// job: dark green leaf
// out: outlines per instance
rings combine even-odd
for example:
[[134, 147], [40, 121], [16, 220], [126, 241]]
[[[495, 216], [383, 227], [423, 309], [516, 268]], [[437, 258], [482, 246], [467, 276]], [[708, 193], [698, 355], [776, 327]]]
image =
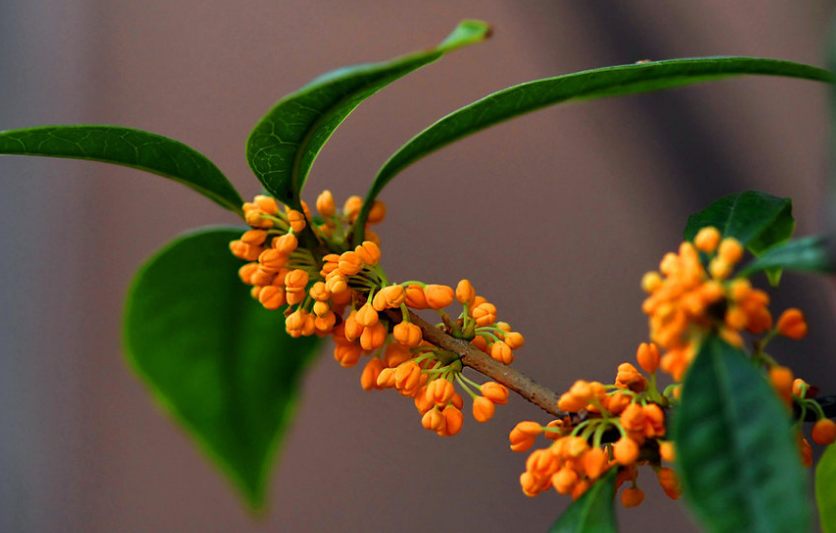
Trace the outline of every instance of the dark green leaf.
[[4, 131], [0, 132], [0, 154], [33, 155], [99, 161], [139, 169], [178, 181], [205, 196], [225, 208], [236, 213], [241, 213], [243, 201], [239, 194], [214, 163], [200, 153], [180, 142], [148, 132], [121, 127], [97, 125], [72, 125], [68, 126], [46, 126]]
[[713, 335], [706, 339], [686, 375], [674, 424], [673, 438], [677, 445], [678, 469], [685, 497], [708, 530], [717, 533], [738, 533], [742, 531], [756, 531], [760, 533], [805, 533], [810, 529], [810, 513], [806, 479], [789, 413], [762, 374], [742, 352]]
[[577, 500], [572, 503], [563, 513], [552, 527], [549, 533], [615, 533], [617, 529], [614, 507], [615, 484], [617, 469], [613, 467], [608, 473], [598, 480]]
[[[743, 193], [733, 194], [716, 201], [699, 213], [690, 216], [685, 229], [685, 240], [693, 240], [700, 229], [707, 226], [712, 226], [718, 229], [724, 237], [734, 237], [756, 256], [760, 256], [766, 250], [776, 245], [786, 242], [792, 234], [795, 224], [792, 214], [792, 203], [790, 199], [775, 197], [758, 191], [748, 191]], [[777, 285], [780, 278], [781, 269], [774, 266], [766, 269], [772, 285]]]
[[317, 338], [293, 339], [284, 332], [283, 315], [280, 311], [267, 311], [251, 298], [248, 288], [238, 279], [237, 270], [243, 263], [229, 253], [228, 242], [240, 237], [242, 229], [210, 228], [182, 236], [158, 252], [139, 271], [129, 291], [124, 320], [124, 346], [129, 362], [147, 384], [155, 398], [190, 434], [231, 479], [251, 506], [257, 510], [263, 505], [271, 465], [295, 405], [300, 378], [319, 345]]
[[739, 274], [743, 276], [748, 276], [756, 272], [771, 268], [775, 268], [809, 272], [828, 273], [836, 273], [836, 268], [830, 250], [830, 239], [822, 235], [815, 235], [802, 238], [794, 239], [766, 250], [763, 254], [748, 265]]
[[[827, 71], [806, 65], [780, 60], [742, 57], [709, 57], [669, 60], [602, 68], [524, 83], [490, 95], [446, 116], [410, 140], [393, 155], [380, 170], [364, 202], [367, 209], [386, 184], [399, 172], [421, 158], [455, 141], [498, 123], [541, 108], [567, 101], [624, 95], [675, 87], [737, 75], [754, 74], [784, 76], [831, 82], [835, 77]], [[358, 219], [357, 227], [361, 229], [367, 213], [363, 212]]]
[[820, 519], [821, 527], [824, 533], [836, 533], [836, 446], [829, 445], [820, 460], [816, 469], [815, 483], [816, 489], [816, 496]]
[[490, 26], [480, 21], [463, 21], [442, 44], [435, 48], [415, 53], [386, 62], [359, 65], [340, 69], [321, 76], [300, 90], [281, 99], [253, 129], [247, 143], [247, 158], [253, 171], [267, 190], [282, 202], [296, 208], [300, 206], [300, 194], [316, 156], [335, 130], [354, 109], [367, 98], [389, 84], [411, 72], [442, 57], [445, 52], [484, 40], [489, 36]]

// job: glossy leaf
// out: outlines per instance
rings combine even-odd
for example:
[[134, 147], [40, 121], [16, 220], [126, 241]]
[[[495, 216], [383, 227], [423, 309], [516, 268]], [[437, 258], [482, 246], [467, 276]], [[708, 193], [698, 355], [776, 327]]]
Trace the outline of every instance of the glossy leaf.
[[281, 99], [253, 129], [247, 143], [247, 158], [254, 173], [268, 191], [285, 204], [299, 208], [300, 195], [311, 167], [320, 150], [343, 120], [363, 101], [387, 85], [415, 70], [440, 58], [448, 51], [484, 40], [490, 35], [490, 26], [481, 21], [463, 21], [441, 45], [432, 49], [411, 54], [390, 61], [342, 68], [319, 77], [300, 90]]
[[608, 473], [598, 480], [577, 500], [570, 504], [552, 527], [549, 533], [613, 533], [617, 532], [614, 504], [616, 473], [618, 469], [612, 468]]
[[[380, 170], [367, 196], [365, 205], [369, 206], [387, 183], [399, 172], [421, 158], [455, 141], [498, 123], [548, 106], [570, 101], [632, 94], [675, 87], [738, 75], [751, 74], [784, 76], [830, 82], [834, 81], [834, 75], [825, 70], [806, 65], [781, 60], [741, 57], [708, 57], [658, 61], [602, 68], [523, 83], [487, 96], [446, 116], [410, 140], [395, 153]], [[357, 227], [361, 228], [367, 214], [364, 210], [359, 217]]]
[[251, 298], [249, 288], [240, 281], [236, 272], [243, 263], [230, 254], [228, 243], [241, 236], [242, 230], [230, 228], [209, 228], [179, 237], [153, 256], [138, 272], [129, 291], [124, 320], [124, 347], [129, 362], [142, 378], [159, 404], [175, 418], [231, 479], [251, 507], [258, 509], [263, 505], [271, 465], [294, 409], [300, 380], [319, 343], [317, 339], [292, 339], [285, 333], [283, 315], [280, 311], [267, 311]]
[[182, 143], [153, 133], [122, 127], [98, 125], [71, 125], [67, 126], [46, 126], [4, 131], [0, 132], [0, 154], [45, 156], [105, 162], [138, 169], [172, 179], [189, 187], [227, 209], [241, 214], [243, 201], [236, 190], [214, 163], [197, 151]]
[[[729, 195], [714, 202], [701, 212], [689, 217], [685, 231], [685, 240], [692, 240], [700, 229], [707, 226], [716, 227], [724, 237], [734, 237], [757, 257], [763, 254], [767, 249], [787, 241], [793, 233], [795, 222], [792, 216], [792, 203], [790, 199], [775, 197], [765, 193], [754, 191], [748, 191], [743, 193]], [[775, 265], [766, 269], [771, 283], [776, 286], [780, 278], [781, 269]]]
[[816, 468], [816, 477], [815, 481], [816, 495], [821, 527], [824, 533], [836, 533], [836, 446], [830, 445], [826, 449]]
[[836, 273], [836, 265], [830, 254], [830, 239], [822, 235], [815, 235], [792, 240], [769, 249], [748, 265], [739, 274], [743, 276], [748, 276], [756, 272], [772, 268], [777, 268], [798, 271], [822, 273]]
[[790, 415], [762, 374], [742, 352], [712, 335], [706, 339], [686, 375], [674, 423], [673, 439], [677, 444], [678, 471], [685, 497], [708, 531], [716, 533], [737, 533], [741, 531], [757, 531], [761, 533], [802, 533], [810, 530], [810, 514], [806, 475], [801, 464], [795, 434], [791, 426]]

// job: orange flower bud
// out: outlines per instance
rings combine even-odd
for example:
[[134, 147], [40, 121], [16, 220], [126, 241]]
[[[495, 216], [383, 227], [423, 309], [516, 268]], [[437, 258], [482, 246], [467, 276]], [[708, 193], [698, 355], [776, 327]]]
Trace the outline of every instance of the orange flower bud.
[[340, 275], [338, 275], [326, 280], [325, 285], [326, 290], [332, 294], [332, 297], [343, 293], [348, 292], [347, 278]]
[[260, 265], [266, 270], [278, 271], [279, 270], [286, 265], [289, 259], [287, 255], [283, 254], [278, 250], [272, 248], [263, 251], [258, 258]]
[[383, 362], [378, 357], [373, 357], [366, 365], [361, 376], [361, 387], [367, 391], [380, 388], [377, 384], [377, 379], [384, 367]]
[[461, 430], [463, 423], [463, 414], [459, 409], [452, 405], [448, 405], [444, 409], [442, 413], [445, 419], [446, 425], [444, 433], [438, 433], [443, 436], [452, 436], [457, 434]]
[[556, 491], [561, 494], [570, 494], [579, 480], [579, 476], [575, 470], [568, 466], [565, 466], [552, 476], [552, 483]]
[[607, 403], [607, 410], [616, 415], [621, 414], [632, 402], [632, 398], [627, 394], [620, 392], [616, 392], [609, 396], [609, 400]]
[[420, 285], [408, 285], [405, 289], [405, 302], [408, 307], [419, 310], [427, 309], [429, 307], [423, 289]]
[[469, 280], [463, 279], [458, 284], [455, 293], [456, 298], [459, 303], [463, 305], [471, 305], [475, 299], [476, 295], [472, 285]]
[[356, 323], [360, 326], [366, 328], [378, 324], [379, 320], [379, 316], [377, 312], [370, 303], [366, 303], [360, 308], [355, 317]]
[[793, 374], [792, 370], [787, 367], [778, 366], [770, 369], [770, 380], [780, 399], [788, 406], [792, 406], [792, 394]]
[[799, 450], [801, 457], [803, 467], [810, 468], [812, 465], [812, 449], [810, 443], [804, 438], [803, 438], [799, 432]]
[[485, 326], [489, 326], [495, 322], [497, 317], [496, 312], [496, 307], [492, 304], [485, 302], [480, 304], [474, 302], [474, 306], [471, 311], [471, 316], [475, 319], [477, 326], [483, 327]]
[[622, 505], [626, 508], [636, 507], [641, 504], [644, 498], [644, 494], [642, 490], [636, 487], [626, 489], [622, 492], [621, 499]]
[[254, 209], [245, 213], [245, 222], [250, 226], [254, 228], [269, 229], [273, 227], [273, 221], [266, 217], [266, 213], [259, 209]]
[[798, 308], [791, 308], [784, 311], [777, 322], [777, 330], [782, 335], [796, 340], [801, 339], [807, 335], [808, 327], [804, 315]]
[[287, 215], [291, 227], [295, 233], [301, 233], [305, 228], [307, 224], [307, 221], [303, 213], [295, 210], [290, 210]]
[[583, 455], [581, 459], [581, 463], [587, 476], [592, 480], [598, 479], [607, 469], [609, 461], [607, 454], [602, 448], [595, 447], [592, 448]]
[[529, 421], [524, 421], [517, 424], [512, 430], [509, 435], [511, 449], [516, 452], [524, 452], [531, 448], [534, 444], [536, 436], [544, 432], [541, 425], [535, 422]]
[[263, 268], [259, 263], [259, 265], [251, 276], [251, 283], [255, 285], [269, 285], [273, 282], [276, 275], [276, 271]]
[[828, 445], [834, 443], [836, 440], [836, 424], [830, 419], [825, 418], [817, 421], [812, 428], [812, 437], [813, 441], [820, 445]]
[[381, 251], [377, 244], [367, 240], [355, 248], [355, 252], [366, 265], [373, 267], [378, 264], [381, 256]]
[[422, 331], [417, 325], [407, 322], [402, 322], [394, 326], [393, 333], [394, 338], [401, 344], [408, 347], [416, 347], [420, 345], [422, 341]]
[[412, 354], [404, 347], [398, 343], [390, 343], [387, 347], [384, 354], [384, 362], [388, 367], [393, 368], [412, 358]]
[[363, 349], [370, 352], [384, 345], [387, 333], [386, 327], [380, 321], [378, 323], [370, 327], [366, 327], [361, 334], [360, 339], [360, 344]]
[[461, 410], [463, 407], [463, 401], [462, 397], [458, 393], [454, 393], [451, 399], [451, 403], [458, 409]]
[[254, 199], [254, 203], [259, 209], [268, 214], [274, 216], [278, 214], [279, 210], [278, 205], [274, 198], [264, 195], [257, 195]]
[[377, 311], [382, 311], [386, 309], [399, 307], [406, 300], [406, 293], [403, 286], [398, 285], [391, 286], [385, 287], [375, 294], [373, 305]]
[[251, 280], [258, 268], [259, 264], [254, 262], [246, 264], [239, 269], [238, 273], [240, 278], [244, 283], [249, 284], [253, 284]]
[[[337, 316], [332, 311], [328, 310], [327, 312], [319, 313], [315, 313], [314, 323], [315, 331], [321, 334], [325, 334], [331, 331], [335, 325]], [[317, 304], [326, 305], [324, 302], [317, 302]]]
[[718, 256], [710, 261], [708, 270], [712, 277], [716, 279], [721, 280], [728, 278], [731, 274], [733, 270], [733, 264], [730, 263], [722, 259]]
[[438, 432], [446, 425], [446, 419], [442, 412], [436, 408], [432, 408], [425, 413], [422, 418], [422, 424], [425, 429]]
[[275, 310], [283, 306], [286, 302], [285, 292], [282, 288], [269, 285], [271, 286], [266, 286], [261, 289], [258, 296], [259, 303], [261, 303], [266, 309]]
[[381, 201], [375, 200], [368, 214], [367, 218], [366, 223], [371, 225], [380, 223], [384, 220], [386, 213], [386, 205]]
[[414, 403], [416, 408], [422, 415], [424, 414], [435, 406], [434, 402], [428, 393], [428, 388], [425, 384], [425, 386], [419, 387], [414, 396]]
[[492, 418], [495, 412], [495, 404], [488, 399], [482, 396], [478, 396], [474, 399], [473, 408], [473, 417], [479, 422], [485, 422]]
[[439, 407], [445, 407], [450, 401], [455, 393], [454, 385], [449, 381], [445, 379], [435, 379], [427, 385], [427, 396]]
[[327, 302], [331, 297], [331, 295], [326, 288], [325, 283], [321, 281], [317, 281], [319, 282], [314, 283], [309, 291], [309, 295], [318, 302]]
[[660, 357], [661, 357], [659, 349], [654, 343], [641, 343], [637, 352], [637, 361], [642, 368], [647, 372], [652, 374], [657, 370], [660, 362]]
[[263, 287], [259, 286], [252, 286], [250, 292], [252, 297], [257, 300]]
[[504, 341], [497, 341], [491, 347], [491, 358], [506, 365], [510, 365], [514, 359], [514, 355], [512, 351]]
[[801, 397], [806, 397], [806, 394], [802, 396], [803, 387], [807, 386], [806, 390], [809, 391], [809, 385], [803, 380], [799, 378], [795, 378], [793, 382], [792, 387], [792, 394]]
[[379, 247], [381, 246], [381, 242], [379, 236], [373, 231], [369, 229], [368, 228], [365, 232], [365, 238], [369, 241], [373, 242], [375, 244]]
[[506, 387], [496, 382], [491, 381], [481, 385], [480, 390], [483, 396], [492, 402], [497, 405], [505, 405], [508, 401], [509, 392]]
[[306, 271], [300, 269], [296, 269], [287, 273], [284, 280], [285, 286], [289, 288], [304, 289], [308, 283], [309, 277]]
[[624, 466], [629, 466], [637, 461], [639, 454], [639, 445], [633, 440], [626, 437], [622, 437], [613, 445], [613, 453], [615, 461]]
[[714, 227], [703, 227], [697, 234], [694, 240], [694, 243], [697, 249], [706, 253], [712, 253], [716, 250], [721, 238], [720, 232]]
[[376, 382], [379, 388], [384, 389], [391, 388], [395, 387], [395, 368], [383, 368], [379, 374]]
[[577, 483], [571, 493], [573, 500], [579, 499], [589, 488], [591, 484], [588, 480], [582, 479]]
[[298, 240], [295, 234], [290, 233], [274, 238], [271, 246], [282, 254], [288, 256], [294, 252], [298, 246]]
[[346, 201], [343, 208], [343, 213], [353, 222], [356, 218], [360, 211], [362, 207], [363, 201], [361, 197], [357, 196], [350, 196]]
[[637, 369], [630, 363], [623, 363], [618, 367], [618, 371], [615, 383], [616, 385], [627, 388], [635, 392], [642, 392], [647, 389], [647, 381], [645, 377], [639, 373]]
[[332, 194], [329, 190], [325, 190], [317, 197], [316, 204], [316, 209], [322, 216], [327, 218], [334, 216], [336, 209], [334, 199]]
[[681, 494], [681, 489], [678, 477], [673, 469], [666, 467], [662, 467], [657, 473], [659, 482], [667, 496], [673, 499], [678, 499]]
[[340, 257], [338, 267], [341, 274], [347, 277], [355, 275], [361, 271], [364, 265], [363, 261], [356, 252], [349, 251], [343, 253]]
[[335, 346], [334, 357], [343, 367], [352, 367], [356, 365], [362, 354], [361, 348], [355, 343], [340, 343]]
[[652, 271], [644, 274], [641, 281], [641, 287], [644, 292], [649, 293], [653, 293], [660, 287], [662, 283], [662, 277], [658, 272]]
[[517, 332], [510, 332], [505, 335], [504, 341], [512, 350], [516, 350], [520, 348], [524, 345], [524, 336]]
[[470, 342], [473, 346], [485, 353], [489, 354], [490, 352], [488, 348], [487, 340], [482, 336], [477, 335], [477, 336], [473, 338]]
[[744, 250], [740, 242], [733, 238], [724, 238], [719, 246], [718, 255], [719, 259], [731, 265], [738, 263], [743, 258]]
[[442, 285], [431, 284], [424, 287], [424, 292], [428, 306], [433, 309], [441, 309], [450, 305], [454, 298], [454, 292], [451, 287]]
[[666, 441], [659, 444], [659, 451], [661, 459], [672, 464], [675, 460], [675, 452], [674, 443], [671, 441]]
[[245, 232], [242, 236], [241, 241], [252, 246], [259, 246], [263, 244], [266, 240], [267, 236], [267, 232], [259, 229], [254, 229]]

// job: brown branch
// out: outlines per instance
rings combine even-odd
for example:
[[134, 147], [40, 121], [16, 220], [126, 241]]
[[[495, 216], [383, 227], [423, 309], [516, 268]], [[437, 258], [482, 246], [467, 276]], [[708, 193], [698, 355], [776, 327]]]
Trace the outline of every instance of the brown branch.
[[[427, 322], [419, 316], [410, 311], [410, 321], [421, 328], [424, 339], [429, 342], [439, 347], [459, 355], [463, 365], [471, 368], [508, 388], [555, 417], [561, 418], [568, 415], [558, 409], [557, 404], [559, 397], [557, 393], [537, 383], [512, 367], [500, 363], [478, 349], [467, 341], [455, 338]], [[388, 314], [396, 322], [401, 321], [401, 314], [399, 310], [390, 310]]]

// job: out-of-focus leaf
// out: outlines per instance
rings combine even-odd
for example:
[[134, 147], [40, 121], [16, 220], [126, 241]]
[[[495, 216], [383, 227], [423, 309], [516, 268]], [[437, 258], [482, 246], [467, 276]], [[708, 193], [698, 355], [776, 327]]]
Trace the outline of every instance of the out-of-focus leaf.
[[[767, 249], [787, 241], [793, 233], [795, 222], [792, 216], [792, 203], [790, 199], [777, 197], [757, 191], [748, 191], [743, 193], [733, 194], [716, 201], [699, 213], [690, 216], [685, 229], [685, 240], [693, 240], [700, 229], [709, 226], [717, 228], [724, 237], [732, 237], [736, 239], [756, 256], [763, 254]], [[773, 266], [765, 269], [772, 286], [777, 285], [780, 279], [781, 267]]]
[[286, 334], [282, 312], [266, 310], [251, 298], [250, 292], [236, 275], [241, 262], [230, 254], [228, 243], [240, 237], [242, 230], [230, 228], [207, 228], [179, 237], [154, 255], [138, 272], [129, 291], [124, 320], [124, 347], [128, 360], [149, 388], [156, 401], [178, 421], [232, 481], [253, 509], [263, 507], [271, 467], [296, 402], [300, 380], [319, 343], [317, 338], [293, 339]]
[[836, 446], [829, 445], [821, 458], [817, 466], [815, 480], [816, 494], [821, 526], [824, 533], [836, 533]]
[[677, 445], [677, 468], [686, 500], [709, 531], [716, 533], [738, 533], [742, 531], [756, 531], [760, 533], [805, 533], [810, 529], [810, 508], [805, 473], [802, 467], [789, 413], [762, 374], [743, 353], [711, 334], [703, 343], [685, 378], [673, 426], [673, 438]]
[[563, 513], [552, 527], [549, 533], [613, 533], [617, 531], [614, 506], [615, 484], [617, 469], [613, 467], [608, 473], [593, 483], [589, 489], [577, 500], [572, 503]]
[[45, 126], [4, 131], [0, 132], [0, 154], [44, 156], [99, 161], [139, 169], [178, 181], [210, 199], [225, 208], [238, 214], [242, 212], [243, 199], [215, 164], [199, 152], [180, 142], [152, 133], [123, 127], [99, 125], [70, 125], [66, 126]]
[[784, 269], [799, 271], [831, 274], [836, 272], [836, 266], [830, 254], [830, 239], [823, 235], [814, 235], [803, 238], [795, 239], [766, 250], [762, 255], [749, 264], [739, 274], [743, 276], [748, 276], [756, 272], [773, 268]]

